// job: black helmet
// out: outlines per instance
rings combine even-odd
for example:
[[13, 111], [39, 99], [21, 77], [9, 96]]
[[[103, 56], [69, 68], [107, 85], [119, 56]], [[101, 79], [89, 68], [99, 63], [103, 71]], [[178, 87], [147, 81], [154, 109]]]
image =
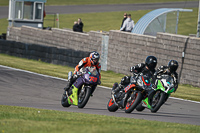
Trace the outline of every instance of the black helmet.
[[168, 64], [168, 67], [171, 73], [175, 72], [178, 68], [178, 66], [179, 66], [177, 61], [175, 60], [170, 60]]
[[91, 61], [93, 65], [97, 65], [99, 61], [100, 57], [99, 53], [95, 51], [91, 53], [90, 56]]
[[157, 64], [157, 58], [153, 56], [148, 56], [145, 61], [145, 63], [148, 67], [150, 70], [155, 69], [155, 68]]

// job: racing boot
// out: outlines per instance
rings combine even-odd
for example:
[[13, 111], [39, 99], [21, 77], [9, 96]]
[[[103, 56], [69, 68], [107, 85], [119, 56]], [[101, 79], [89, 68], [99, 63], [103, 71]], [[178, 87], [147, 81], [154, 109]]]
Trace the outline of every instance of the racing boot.
[[77, 76], [73, 76], [69, 79], [68, 80], [66, 87], [63, 89], [66, 91], [70, 89], [70, 88], [77, 78]]
[[73, 82], [71, 81], [73, 80], [69, 80], [67, 83], [66, 87], [64, 89], [65, 91], [69, 90], [69, 89], [71, 86]]
[[122, 89], [122, 85], [120, 83], [119, 85], [115, 83], [113, 86], [112, 90], [112, 94], [115, 95]]
[[112, 89], [111, 94], [115, 94], [115, 89], [119, 86], [118, 83], [114, 83]]

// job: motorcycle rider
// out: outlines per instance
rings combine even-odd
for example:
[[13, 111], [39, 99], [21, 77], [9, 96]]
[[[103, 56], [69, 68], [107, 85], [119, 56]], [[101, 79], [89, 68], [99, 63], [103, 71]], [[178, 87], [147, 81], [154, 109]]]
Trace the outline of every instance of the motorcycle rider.
[[[100, 77], [99, 77], [101, 81], [101, 77], [100, 73], [101, 69], [101, 64], [99, 63], [100, 55], [98, 52], [94, 51], [92, 52], [91, 52], [89, 57], [87, 57], [83, 58], [75, 68], [74, 75], [72, 76], [71, 77], [68, 81], [68, 82], [65, 88], [64, 89], [64, 90], [68, 90], [80, 75], [82, 70], [83, 71], [86, 67], [94, 67], [96, 68], [98, 73], [99, 73]], [[92, 89], [93, 91], [91, 94], [95, 91], [93, 90], [97, 87], [96, 86]], [[100, 83], [101, 82], [97, 83], [100, 84]]]
[[[155, 72], [155, 68], [157, 64], [157, 58], [154, 56], [148, 56], [145, 61], [145, 63], [141, 63], [137, 65], [130, 68], [130, 72], [136, 73], [140, 73], [141, 72], [145, 75], [149, 75], [151, 78]], [[114, 89], [117, 85], [118, 84], [114, 84], [112, 91], [112, 94], [116, 94], [118, 92], [123, 88], [125, 87], [123, 85], [129, 84], [130, 82], [130, 80], [131, 76], [126, 76], [122, 78], [120, 84], [119, 82], [119, 86], [115, 89]]]
[[174, 82], [174, 86], [175, 90], [174, 92], [177, 90], [178, 86], [178, 75], [176, 71], [178, 69], [178, 65], [179, 66], [177, 61], [175, 60], [171, 60], [169, 61], [167, 66], [160, 66], [156, 71], [153, 76], [153, 78], [152, 83], [154, 84], [153, 87], [155, 88], [157, 85], [157, 81], [155, 84], [156, 79], [160, 77], [162, 74], [166, 74], [171, 76], [172, 78], [173, 76]]

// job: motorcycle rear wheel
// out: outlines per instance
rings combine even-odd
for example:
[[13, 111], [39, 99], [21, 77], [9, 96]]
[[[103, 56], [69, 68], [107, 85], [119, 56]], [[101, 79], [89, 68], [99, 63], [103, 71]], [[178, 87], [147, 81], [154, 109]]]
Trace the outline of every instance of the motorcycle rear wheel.
[[64, 91], [64, 92], [61, 99], [61, 105], [64, 107], [68, 107], [72, 105], [68, 103], [68, 98], [66, 94], [66, 91]]
[[[150, 101], [151, 108], [152, 106], [151, 111], [152, 113], [156, 113], [165, 102], [166, 96], [166, 94], [165, 93], [161, 91], [157, 91], [156, 93], [155, 91], [155, 94], [150, 96], [149, 99], [153, 99]], [[154, 100], [155, 99], [155, 95], [158, 95], [158, 99]]]
[[140, 91], [138, 92], [136, 92], [134, 98], [130, 100], [132, 101], [126, 103], [125, 109], [125, 113], [130, 113], [136, 108], [138, 104], [142, 101], [143, 97]]
[[118, 110], [118, 106], [116, 105], [112, 98], [111, 98], [108, 103], [107, 105], [107, 109], [111, 112], [114, 112]]
[[78, 96], [78, 108], [84, 108], [87, 103], [90, 97], [91, 93], [91, 90], [92, 92], [91, 88], [84, 87], [81, 89], [85, 89], [84, 90], [82, 93], [81, 90]]

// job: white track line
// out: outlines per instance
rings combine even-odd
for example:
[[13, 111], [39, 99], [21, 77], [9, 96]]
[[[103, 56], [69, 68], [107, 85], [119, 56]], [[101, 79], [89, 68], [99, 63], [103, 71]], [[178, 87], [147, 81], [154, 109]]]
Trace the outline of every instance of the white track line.
[[[19, 71], [25, 72], [28, 73], [37, 75], [45, 77], [47, 77], [60, 80], [67, 81], [66, 79], [55, 77], [47, 75], [41, 74], [40, 74], [33, 72], [25, 70], [14, 68], [6, 66], [0, 65], [0, 67], [1, 67], [14, 70]], [[200, 102], [196, 101], [188, 100], [183, 99], [174, 97], [169, 97], [169, 98], [178, 100], [191, 102], [200, 104]], [[107, 89], [111, 89], [111, 88], [103, 86], [99, 86], [102, 88]]]

